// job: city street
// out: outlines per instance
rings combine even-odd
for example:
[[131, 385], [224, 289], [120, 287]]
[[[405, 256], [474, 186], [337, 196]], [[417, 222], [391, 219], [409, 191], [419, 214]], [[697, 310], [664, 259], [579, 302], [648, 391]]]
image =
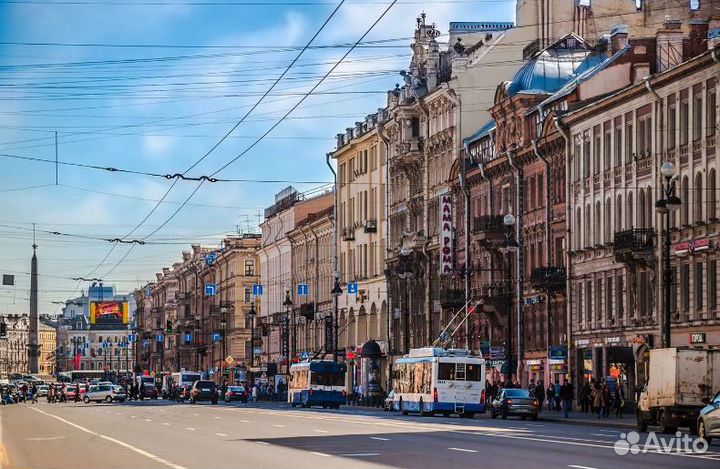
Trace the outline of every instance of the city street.
[[288, 468], [321, 467], [503, 468], [512, 467], [545, 468], [717, 468], [720, 461], [720, 446], [716, 442], [706, 454], [655, 453], [618, 456], [612, 447], [624, 430], [601, 425], [582, 425], [548, 421], [490, 420], [486, 415], [470, 420], [454, 418], [407, 417], [351, 409], [336, 411], [290, 409], [282, 405], [246, 406], [170, 404], [162, 401], [119, 404], [46, 404], [5, 406], [0, 413], [1, 466], [12, 468], [235, 468], [239, 467]]

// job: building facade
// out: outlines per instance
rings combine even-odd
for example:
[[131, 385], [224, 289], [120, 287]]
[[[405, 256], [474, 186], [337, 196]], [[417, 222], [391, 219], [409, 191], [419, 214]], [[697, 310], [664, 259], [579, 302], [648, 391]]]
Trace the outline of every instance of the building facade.
[[44, 376], [54, 376], [56, 369], [56, 359], [57, 337], [56, 328], [42, 322], [40, 322], [38, 330], [40, 348], [39, 365], [39, 373]]
[[0, 321], [5, 324], [6, 332], [6, 336], [0, 339], [0, 376], [7, 378], [14, 373], [24, 374], [29, 372], [28, 363], [29, 323], [29, 318], [27, 314], [9, 314], [0, 316]]

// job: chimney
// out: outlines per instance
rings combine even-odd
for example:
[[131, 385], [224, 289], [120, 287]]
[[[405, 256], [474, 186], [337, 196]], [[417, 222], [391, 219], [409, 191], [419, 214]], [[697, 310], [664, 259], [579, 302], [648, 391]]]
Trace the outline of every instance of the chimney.
[[164, 267], [162, 268], [163, 276], [165, 276], [169, 275], [170, 271], [170, 269], [166, 267]]
[[346, 132], [345, 137], [346, 135], [346, 141], [349, 142], [353, 137], [353, 128], [348, 127], [347, 129], [346, 127]]
[[356, 136], [358, 136], [362, 135], [363, 131], [363, 122], [359, 121], [361, 122], [355, 122], [355, 126], [354, 131]]
[[610, 36], [610, 56], [616, 53], [625, 47], [628, 43], [628, 26], [624, 24], [618, 24], [612, 28]]
[[683, 46], [683, 31], [678, 27], [680, 23], [666, 18], [665, 24], [665, 28], [660, 30], [656, 34], [656, 45], [657, 67], [657, 72], [663, 72], [678, 65], [684, 61]]
[[199, 255], [198, 254], [200, 253], [201, 247], [199, 244], [193, 244], [191, 245], [193, 256]]
[[336, 145], [337, 149], [339, 149], [344, 146], [345, 142], [344, 141], [344, 134], [338, 133], [336, 136]]
[[707, 42], [709, 25], [707, 21], [698, 19], [694, 19], [690, 21], [689, 43], [690, 49], [690, 58], [696, 57], [706, 51], [707, 51]]
[[156, 278], [158, 282], [162, 280], [163, 274], [161, 273], [156, 273]]

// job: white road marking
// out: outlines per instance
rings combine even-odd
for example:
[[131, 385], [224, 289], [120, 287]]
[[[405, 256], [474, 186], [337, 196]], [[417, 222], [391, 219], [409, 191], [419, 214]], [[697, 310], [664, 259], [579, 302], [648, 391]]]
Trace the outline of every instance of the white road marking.
[[596, 468], [588, 466], [578, 465], [568, 465], [568, 467], [578, 469], [596, 469]]
[[286, 425], [274, 424], [273, 427], [282, 428], [286, 427], [284, 426]]
[[191, 431], [195, 431], [195, 428], [189, 427], [185, 427], [185, 429]]
[[600, 429], [599, 432], [615, 434], [619, 433], [618, 432], [618, 430], [610, 430]]
[[263, 441], [258, 441], [255, 443], [265, 445], [269, 445], [270, 443]]
[[136, 416], [132, 415], [131, 414], [130, 418], [136, 418]]
[[390, 441], [390, 439], [389, 438], [377, 437], [370, 437], [370, 439], [382, 441]]
[[152, 422], [152, 419], [149, 419], [145, 418], [144, 420], [147, 422]]
[[319, 456], [328, 457], [330, 457], [330, 455], [325, 453], [317, 452], [313, 451], [309, 453]]
[[320, 433], [329, 433], [327, 432], [329, 431], [320, 429], [316, 429], [313, 431]]
[[248, 420], [240, 420], [241, 423], [250, 423], [250, 421]]
[[163, 424], [163, 425], [168, 426], [172, 425], [171, 424], [166, 422], [164, 423]]
[[340, 454], [340, 456], [347, 457], [368, 457], [377, 456], [381, 454], [379, 453], [342, 453], [344, 454]]
[[478, 451], [476, 450], [460, 448], [450, 447], [449, 450], [464, 452], [473, 453], [477, 453]]
[[198, 413], [194, 413], [193, 416], [199, 416], [199, 414]]
[[171, 462], [165, 459], [159, 457], [153, 454], [122, 441], [96, 432], [65, 419], [47, 412], [38, 409], [34, 407], [30, 407], [31, 410], [38, 412], [52, 418], [54, 418], [81, 431], [104, 439], [134, 452], [159, 463], [174, 469], [186, 469], [185, 467]]
[[590, 435], [595, 436], [604, 437], [608, 437], [613, 436], [608, 434], [602, 433], [590, 433]]
[[216, 436], [225, 437], [227, 437], [227, 434], [221, 433], [215, 433]]
[[51, 441], [66, 438], [65, 436], [57, 436], [53, 437], [44, 437], [24, 438], [29, 441]]
[[117, 413], [116, 415], [120, 416], [124, 414], [121, 413]]
[[221, 419], [221, 417], [217, 416], [215, 416], [214, 419]]

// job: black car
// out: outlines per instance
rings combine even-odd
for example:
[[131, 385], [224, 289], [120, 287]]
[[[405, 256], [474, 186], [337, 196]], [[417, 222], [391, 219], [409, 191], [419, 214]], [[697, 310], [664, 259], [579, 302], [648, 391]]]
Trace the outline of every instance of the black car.
[[499, 414], [503, 420], [510, 416], [520, 416], [524, 421], [528, 416], [533, 420], [538, 419], [539, 404], [538, 400], [528, 390], [522, 389], [508, 388], [500, 390], [491, 403], [490, 414], [492, 418], [496, 418]]
[[235, 401], [239, 401], [243, 403], [247, 403], [248, 399], [248, 393], [244, 386], [237, 385], [239, 386], [228, 386], [224, 396], [224, 401], [227, 402]]
[[210, 401], [214, 404], [218, 404], [218, 394], [216, 385], [213, 381], [205, 380], [199, 380], [194, 382], [190, 392], [190, 397], [189, 402], [192, 404], [199, 401]]

